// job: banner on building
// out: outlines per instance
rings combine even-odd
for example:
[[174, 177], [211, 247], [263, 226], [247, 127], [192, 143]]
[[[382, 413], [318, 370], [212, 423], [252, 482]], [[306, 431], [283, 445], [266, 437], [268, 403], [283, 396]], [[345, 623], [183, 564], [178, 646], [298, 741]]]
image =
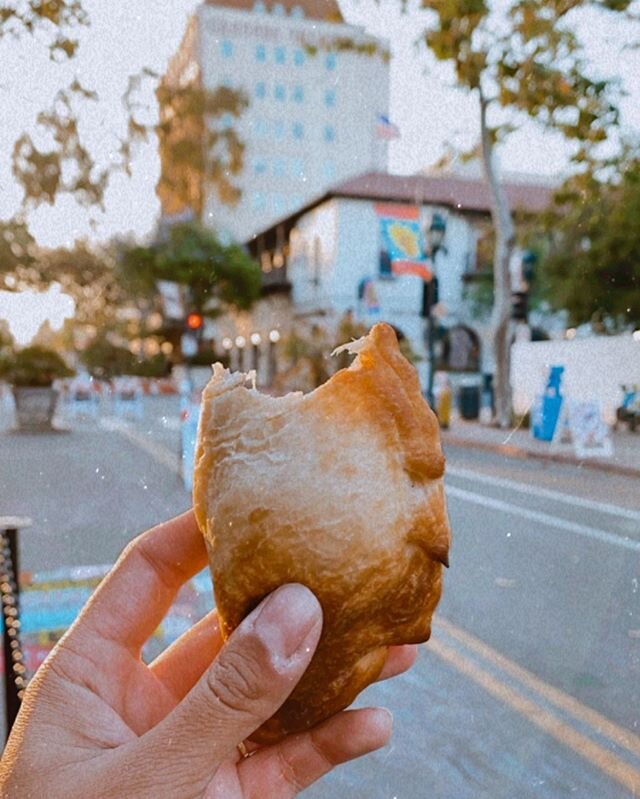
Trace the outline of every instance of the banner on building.
[[391, 273], [395, 275], [412, 275], [420, 277], [423, 281], [431, 281], [433, 274], [430, 263], [425, 253], [425, 248], [419, 218], [418, 208], [400, 205], [396, 207], [386, 204], [375, 207], [380, 219], [381, 243], [382, 251], [387, 254], [391, 267]]

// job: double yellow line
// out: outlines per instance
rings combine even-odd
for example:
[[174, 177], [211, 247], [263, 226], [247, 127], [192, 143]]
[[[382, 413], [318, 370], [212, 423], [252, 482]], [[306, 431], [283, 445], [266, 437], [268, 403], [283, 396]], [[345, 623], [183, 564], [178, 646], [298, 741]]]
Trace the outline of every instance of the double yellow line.
[[428, 649], [489, 693], [509, 706], [559, 742], [571, 749], [630, 791], [633, 796], [640, 795], [640, 771], [607, 749], [579, 731], [561, 718], [524, 694], [502, 681], [491, 672], [442, 641], [440, 631], [513, 679], [531, 692], [587, 727], [601, 738], [605, 738], [640, 759], [640, 738], [568, 695], [544, 682], [527, 670], [511, 661], [474, 636], [440, 618], [434, 622], [434, 635], [428, 645]]

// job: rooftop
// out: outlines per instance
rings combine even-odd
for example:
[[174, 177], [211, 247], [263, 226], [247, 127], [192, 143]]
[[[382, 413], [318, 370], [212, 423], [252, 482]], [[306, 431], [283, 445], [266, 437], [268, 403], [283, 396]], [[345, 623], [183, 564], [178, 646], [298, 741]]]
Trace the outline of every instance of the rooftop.
[[[293, 226], [300, 217], [328, 200], [336, 198], [369, 200], [379, 202], [396, 202], [409, 204], [446, 206], [456, 211], [489, 214], [491, 210], [489, 188], [484, 180], [450, 175], [429, 176], [420, 174], [404, 176], [378, 172], [369, 172], [346, 180], [328, 188], [324, 194], [311, 200], [304, 206], [288, 216], [273, 223], [254, 237], [267, 235], [281, 225]], [[544, 211], [551, 203], [554, 193], [554, 187], [535, 182], [529, 183], [503, 183], [513, 211], [535, 214]]]
[[[327, 194], [334, 197], [356, 198], [409, 203], [444, 205], [460, 211], [490, 212], [490, 192], [484, 179], [461, 177], [454, 175], [414, 175], [402, 176], [376, 172], [372, 172], [351, 178], [328, 189]], [[539, 213], [546, 209], [550, 203], [554, 192], [553, 187], [533, 182], [529, 183], [505, 183], [504, 187], [513, 210], [518, 210], [530, 213]]]
[[[289, 15], [296, 9], [300, 9], [306, 18], [318, 19], [326, 21], [339, 23], [344, 21], [336, 0], [280, 0], [276, 3], [272, 0], [267, 0], [261, 4], [267, 12], [273, 12], [275, 6], [279, 6]], [[225, 7], [240, 10], [259, 13], [255, 0], [206, 0], [205, 5]]]

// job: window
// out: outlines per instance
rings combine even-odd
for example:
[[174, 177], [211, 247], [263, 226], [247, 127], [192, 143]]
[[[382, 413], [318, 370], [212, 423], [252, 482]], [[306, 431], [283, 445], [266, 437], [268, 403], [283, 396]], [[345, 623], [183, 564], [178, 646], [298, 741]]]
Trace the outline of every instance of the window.
[[335, 141], [336, 135], [335, 130], [333, 126], [328, 125], [324, 127], [323, 137], [325, 142], [331, 142]]
[[255, 94], [256, 98], [262, 99], [266, 97], [266, 86], [265, 82], [261, 81], [256, 84], [255, 89]]
[[334, 89], [328, 89], [325, 91], [324, 100], [325, 106], [330, 107], [334, 107], [336, 100], [336, 93]]
[[337, 58], [335, 53], [330, 52], [326, 55], [325, 60], [325, 65], [326, 69], [330, 71], [335, 70], [337, 63]]
[[226, 112], [221, 115], [220, 120], [220, 129], [227, 130], [233, 127], [234, 117], [230, 112]]
[[279, 193], [274, 193], [271, 198], [271, 205], [272, 211], [276, 214], [280, 214], [284, 213], [286, 205], [286, 195]]
[[267, 164], [266, 159], [262, 156], [256, 156], [253, 161], [253, 167], [254, 175], [258, 176], [266, 173], [267, 169]]
[[266, 49], [264, 45], [260, 44], [256, 46], [255, 55], [256, 61], [261, 62], [266, 62]]
[[293, 57], [293, 62], [295, 66], [302, 66], [305, 61], [305, 56], [303, 50], [298, 48], [298, 49], [294, 50]]
[[277, 16], [281, 17], [286, 15], [286, 12], [284, 7], [282, 3], [277, 2], [273, 6], [273, 12], [274, 16]]
[[258, 118], [253, 122], [254, 132], [256, 137], [263, 138], [267, 136], [269, 132], [269, 127], [267, 121], [263, 118]]
[[292, 178], [297, 179], [305, 179], [304, 160], [301, 158], [292, 158], [290, 164], [290, 173]]
[[225, 58], [231, 58], [233, 55], [233, 42], [229, 40], [222, 40], [220, 43], [220, 51], [221, 55]]
[[224, 88], [233, 89], [235, 84], [233, 79], [230, 75], [226, 74], [222, 76], [220, 82], [220, 86]]
[[327, 181], [331, 181], [335, 180], [336, 176], [336, 165], [334, 161], [328, 160], [323, 163], [322, 170], [323, 179]]
[[290, 13], [290, 17], [297, 19], [301, 19], [305, 17], [304, 11], [302, 7], [296, 4], [292, 9]]
[[283, 139], [285, 135], [285, 126], [283, 120], [277, 120], [274, 125], [274, 137], [277, 139]]
[[304, 138], [304, 129], [303, 124], [299, 122], [295, 122], [292, 126], [292, 135], [294, 139], [300, 140]]
[[296, 103], [301, 104], [304, 100], [304, 91], [302, 86], [298, 85], [293, 87], [291, 94], [291, 99]]
[[257, 13], [266, 13], [267, 9], [265, 4], [262, 0], [258, 0], [254, 3], [253, 7], [253, 11]]
[[251, 198], [251, 205], [252, 209], [258, 211], [266, 209], [266, 195], [262, 192], [254, 192]]
[[286, 62], [286, 51], [284, 47], [279, 46], [274, 49], [274, 55], [275, 63], [283, 66]]
[[276, 84], [274, 88], [274, 95], [275, 99], [282, 102], [286, 100], [286, 95], [285, 86], [282, 84]]
[[273, 172], [274, 176], [279, 177], [286, 177], [286, 158], [279, 157], [274, 159], [273, 164]]

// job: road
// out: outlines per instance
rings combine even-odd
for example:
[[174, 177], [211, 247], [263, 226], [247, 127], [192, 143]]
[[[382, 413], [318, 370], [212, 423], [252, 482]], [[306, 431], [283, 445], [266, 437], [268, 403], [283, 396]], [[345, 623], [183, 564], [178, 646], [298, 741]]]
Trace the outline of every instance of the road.
[[[395, 712], [393, 743], [383, 751], [340, 769], [304, 795], [310, 797], [360, 797], [370, 799], [438, 799], [600, 797], [607, 799], [640, 796], [640, 493], [635, 480], [553, 463], [520, 461], [485, 452], [452, 448], [448, 452], [447, 493], [454, 540], [450, 567], [431, 642], [421, 647], [418, 663], [407, 676], [369, 688], [358, 704], [384, 703]], [[23, 536], [23, 568], [40, 571], [62, 565], [111, 563], [126, 541], [142, 529], [188, 506], [188, 496], [177, 480], [177, 408], [174, 400], [149, 399], [144, 421], [126, 423], [110, 418], [74, 422], [74, 432], [43, 437], [0, 435], [0, 456], [3, 467], [1, 506], [8, 512], [33, 516], [34, 528]]]

